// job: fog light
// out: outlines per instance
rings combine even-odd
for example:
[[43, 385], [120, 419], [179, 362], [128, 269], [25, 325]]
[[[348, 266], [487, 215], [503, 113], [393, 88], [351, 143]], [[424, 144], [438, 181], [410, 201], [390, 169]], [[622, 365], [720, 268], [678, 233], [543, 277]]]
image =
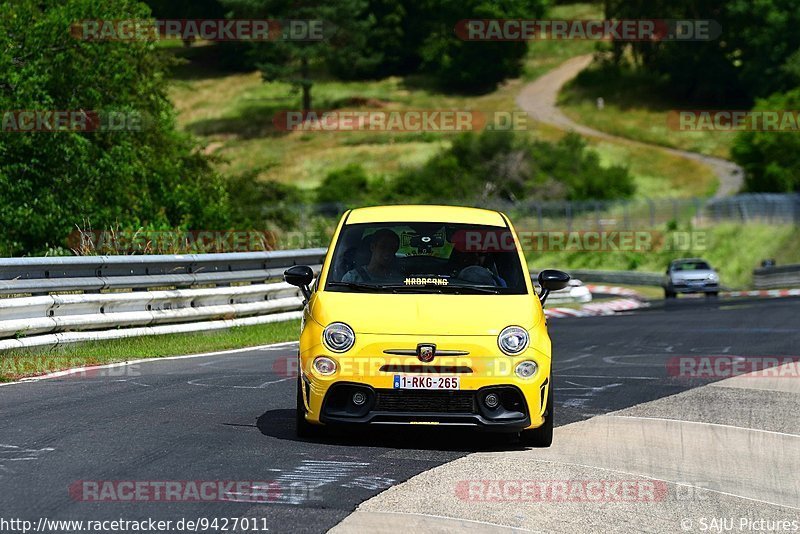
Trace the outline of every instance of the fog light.
[[499, 404], [499, 399], [497, 395], [493, 393], [489, 393], [484, 399], [484, 402], [487, 407], [491, 409], [496, 408]]
[[529, 378], [536, 374], [538, 368], [537, 364], [533, 361], [524, 361], [519, 363], [516, 367], [515, 372], [518, 377], [525, 379]]
[[361, 392], [357, 392], [353, 394], [352, 399], [353, 404], [357, 406], [362, 406], [367, 400], [367, 398], [365, 394]]
[[314, 360], [313, 365], [314, 368], [319, 374], [327, 376], [327, 375], [331, 375], [336, 372], [336, 362], [330, 358], [323, 356], [319, 356]]

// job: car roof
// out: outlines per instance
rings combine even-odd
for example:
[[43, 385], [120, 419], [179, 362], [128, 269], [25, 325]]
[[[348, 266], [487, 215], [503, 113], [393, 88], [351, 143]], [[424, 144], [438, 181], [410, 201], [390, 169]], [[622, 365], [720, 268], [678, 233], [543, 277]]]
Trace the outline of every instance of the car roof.
[[361, 208], [352, 210], [347, 219], [346, 224], [393, 222], [428, 222], [461, 223], [503, 227], [508, 226], [502, 214], [497, 211], [476, 208], [453, 206], [429, 205], [392, 205]]

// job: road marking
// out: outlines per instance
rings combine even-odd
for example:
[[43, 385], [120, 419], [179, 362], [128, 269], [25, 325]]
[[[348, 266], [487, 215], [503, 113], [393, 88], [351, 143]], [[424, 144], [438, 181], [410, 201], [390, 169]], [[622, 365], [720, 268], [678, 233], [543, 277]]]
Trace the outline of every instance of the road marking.
[[690, 424], [704, 425], [728, 428], [777, 435], [800, 438], [800, 435], [775, 431], [724, 424], [699, 421], [692, 421], [657, 417], [635, 416], [630, 416], [614, 413], [605, 415], [611, 417], [633, 419], [648, 420], [683, 423]]
[[[364, 475], [356, 476], [372, 465], [367, 462], [332, 461], [326, 460], [302, 460], [300, 464], [294, 467], [291, 471], [274, 470], [281, 473], [273, 482], [280, 490], [279, 497], [264, 504], [281, 504], [300, 505], [307, 501], [322, 498], [316, 491], [321, 487], [339, 482], [352, 483], [358, 480], [366, 478]], [[389, 486], [393, 483], [394, 479], [383, 479], [389, 482]], [[251, 497], [246, 493], [240, 493], [244, 497]]]
[[582, 378], [605, 379], [613, 379], [622, 380], [626, 379], [647, 380], [662, 380], [662, 377], [654, 377], [632, 376], [619, 376], [597, 375], [565, 375], [555, 374], [559, 378]]
[[30, 449], [8, 444], [0, 444], [0, 454], [6, 454], [19, 455], [16, 457], [0, 456], [0, 473], [4, 472], [6, 473], [15, 474], [12, 470], [4, 465], [6, 462], [27, 461], [38, 460], [42, 458], [38, 454], [55, 451], [55, 449], [50, 447], [38, 449]]
[[592, 353], [586, 353], [581, 355], [573, 357], [573, 358], [561, 360], [562, 362], [566, 363], [570, 363], [575, 362], [579, 360], [584, 359], [588, 357], [594, 356], [594, 354]]
[[[522, 532], [527, 532], [537, 534], [544, 534], [543, 531], [536, 531], [518, 527], [483, 521], [466, 519], [454, 517], [430, 514], [405, 512], [383, 511], [355, 510], [354, 514], [387, 514], [407, 516], [413, 516], [425, 518], [431, 518], [468, 523], [483, 525]], [[348, 515], [343, 522], [353, 515], [352, 513], [349, 517]], [[346, 526], [341, 523], [338, 525]]]
[[226, 378], [239, 377], [239, 375], [224, 375], [222, 376], [217, 376], [192, 380], [188, 381], [187, 384], [195, 386], [241, 389], [262, 389], [269, 385], [278, 383], [293, 379], [296, 377], [288, 377], [272, 381], [266, 382], [258, 386], [225, 385], [200, 383], [201, 380], [209, 380]]
[[586, 407], [585, 405], [598, 393], [603, 392], [609, 389], [622, 386], [622, 384], [618, 383], [607, 384], [599, 387], [583, 386], [581, 384], [571, 383], [573, 385], [581, 387], [571, 388], [557, 388], [557, 390], [565, 389], [569, 390], [578, 389], [586, 392], [585, 393], [572, 396], [561, 403], [561, 406], [578, 409], [582, 409]]
[[299, 342], [291, 341], [258, 346], [205, 353], [175, 356], [141, 359], [95, 366], [74, 368], [60, 371], [41, 376], [24, 378], [14, 382], [10, 382], [0, 383], [0, 387], [33, 382], [61, 377], [98, 370], [152, 362], [158, 362], [226, 355], [254, 351], [270, 351], [297, 345]]

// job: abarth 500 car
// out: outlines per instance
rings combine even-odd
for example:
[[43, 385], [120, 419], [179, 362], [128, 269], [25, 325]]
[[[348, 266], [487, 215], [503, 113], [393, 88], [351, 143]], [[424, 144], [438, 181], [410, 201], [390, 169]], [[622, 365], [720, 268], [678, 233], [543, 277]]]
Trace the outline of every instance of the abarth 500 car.
[[505, 214], [489, 210], [443, 206], [387, 206], [356, 209], [343, 214], [317, 278], [310, 266], [294, 266], [285, 272], [285, 281], [301, 288], [305, 299], [299, 347], [296, 418], [298, 436], [307, 437], [335, 425], [402, 424], [465, 425], [491, 431], [518, 432], [523, 442], [533, 446], [550, 446], [553, 432], [553, 387], [551, 375], [551, 344], [542, 307], [548, 293], [567, 287], [569, 275], [549, 269], [538, 274], [541, 296], [534, 289], [517, 234]]

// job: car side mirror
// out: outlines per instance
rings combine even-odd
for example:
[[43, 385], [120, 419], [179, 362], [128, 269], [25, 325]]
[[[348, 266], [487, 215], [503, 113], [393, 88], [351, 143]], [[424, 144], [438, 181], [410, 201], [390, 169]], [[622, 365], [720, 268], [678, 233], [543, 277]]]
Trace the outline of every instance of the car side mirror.
[[564, 272], [556, 270], [542, 270], [538, 276], [538, 282], [541, 288], [541, 293], [539, 297], [543, 307], [548, 296], [551, 291], [556, 291], [566, 288], [570, 280], [570, 275]]
[[306, 301], [310, 300], [311, 293], [309, 287], [313, 280], [314, 275], [312, 270], [309, 266], [301, 265], [296, 265], [291, 267], [284, 272], [284, 281], [290, 284], [299, 287]]

